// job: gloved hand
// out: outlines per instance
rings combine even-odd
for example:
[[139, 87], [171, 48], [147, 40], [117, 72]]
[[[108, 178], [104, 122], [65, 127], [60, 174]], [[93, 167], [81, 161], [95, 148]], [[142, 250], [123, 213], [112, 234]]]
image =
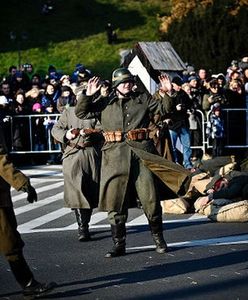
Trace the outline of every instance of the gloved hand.
[[28, 194], [27, 199], [28, 202], [30, 203], [37, 202], [37, 195], [36, 191], [32, 185], [28, 182], [28, 183], [24, 185], [21, 189], [22, 191], [27, 193]]
[[66, 139], [69, 140], [70, 140], [76, 137], [76, 135], [71, 132], [75, 129], [73, 128], [69, 130], [66, 132]]
[[28, 193], [27, 200], [29, 203], [37, 202], [37, 195], [36, 191], [33, 186], [30, 185], [27, 192]]

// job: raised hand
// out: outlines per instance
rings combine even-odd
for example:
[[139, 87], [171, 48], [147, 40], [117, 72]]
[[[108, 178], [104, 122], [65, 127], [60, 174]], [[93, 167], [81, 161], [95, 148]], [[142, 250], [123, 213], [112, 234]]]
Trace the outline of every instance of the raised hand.
[[168, 75], [166, 74], [160, 74], [162, 75], [158, 76], [158, 78], [160, 82], [161, 86], [161, 90], [165, 92], [171, 92], [172, 88], [171, 80], [170, 79]]
[[91, 78], [90, 78], [87, 84], [87, 86], [86, 95], [89, 96], [93, 95], [101, 88], [100, 81], [100, 77], [95, 76]]

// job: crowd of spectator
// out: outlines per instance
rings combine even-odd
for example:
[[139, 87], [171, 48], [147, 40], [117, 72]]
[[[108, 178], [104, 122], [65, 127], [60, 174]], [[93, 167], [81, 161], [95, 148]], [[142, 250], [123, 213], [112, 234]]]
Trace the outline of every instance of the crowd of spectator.
[[[35, 151], [54, 150], [59, 149], [59, 145], [54, 140], [50, 138], [51, 129], [53, 125], [57, 120], [58, 116], [63, 110], [66, 107], [75, 105], [76, 97], [76, 93], [86, 86], [88, 80], [91, 76], [91, 72], [81, 64], [77, 64], [72, 75], [64, 74], [59, 73], [54, 65], [50, 65], [44, 78], [39, 74], [34, 72], [33, 65], [27, 63], [22, 65], [20, 69], [15, 66], [9, 66], [9, 72], [2, 80], [0, 86], [0, 124], [4, 129], [9, 150], [18, 151]], [[26, 116], [32, 116], [31, 121], [32, 131], [32, 150], [30, 143], [30, 120]], [[10, 117], [15, 116], [12, 121], [10, 125]]]
[[[9, 72], [2, 78], [0, 86], [0, 124], [4, 129], [9, 150], [19, 151], [26, 150], [38, 151], [59, 149], [57, 144], [52, 140], [51, 146], [50, 132], [54, 123], [66, 107], [76, 105], [76, 94], [86, 88], [87, 82], [92, 75], [90, 70], [81, 64], [77, 64], [72, 74], [65, 74], [57, 71], [56, 66], [50, 65], [44, 78], [39, 74], [35, 72], [32, 64], [26, 63], [19, 68], [13, 65], [9, 67]], [[219, 74], [210, 74], [203, 68], [197, 70], [189, 66], [183, 73], [171, 78], [174, 90], [180, 95], [177, 109], [184, 111], [187, 118], [186, 126], [190, 132], [190, 146], [202, 145], [202, 124], [199, 109], [203, 114], [205, 119], [208, 123], [206, 133], [213, 143], [215, 156], [223, 154], [223, 140], [225, 133], [221, 132], [221, 141], [216, 134], [216, 121], [219, 117], [221, 125], [222, 109], [227, 108], [238, 109], [247, 107], [248, 99], [248, 57], [244, 57], [239, 61], [233, 60], [224, 72]], [[241, 144], [246, 144], [246, 111], [241, 111], [233, 115], [229, 114], [228, 121], [232, 126], [227, 128], [225, 123], [225, 127], [231, 137], [228, 143]], [[30, 132], [29, 128], [30, 124], [27, 117], [15, 118], [10, 127], [10, 116], [36, 115], [31, 119], [32, 133], [32, 150], [29, 137]], [[200, 155], [199, 149], [192, 149], [191, 159], [195, 159]], [[214, 117], [218, 111], [218, 118]], [[214, 141], [217, 136], [218, 142]]]
[[[182, 75], [172, 78], [172, 85], [177, 94], [176, 98], [177, 104], [173, 116], [177, 114], [179, 119], [175, 121], [172, 116], [173, 126], [169, 125], [170, 132], [172, 130], [171, 137], [176, 137], [175, 131], [182, 142], [182, 152], [184, 153], [184, 147], [188, 149], [186, 140], [190, 139], [190, 144], [192, 152], [190, 155], [192, 160], [197, 160], [201, 154], [201, 149], [192, 147], [202, 145], [203, 131], [213, 149], [212, 153], [213, 157], [225, 155], [224, 145], [246, 146], [247, 142], [246, 121], [246, 113], [245, 109], [248, 108], [248, 57], [243, 57], [240, 61], [234, 60], [232, 61], [225, 72], [217, 74], [209, 74], [207, 70], [202, 68], [197, 70], [190, 66]], [[177, 124], [177, 129], [173, 127]], [[181, 116], [177, 112], [180, 111]]]

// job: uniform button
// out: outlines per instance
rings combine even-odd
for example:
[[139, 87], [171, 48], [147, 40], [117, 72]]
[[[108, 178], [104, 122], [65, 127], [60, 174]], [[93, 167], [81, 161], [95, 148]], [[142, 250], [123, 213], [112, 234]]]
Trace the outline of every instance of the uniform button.
[[129, 114], [125, 115], [128, 117], [131, 115]]
[[130, 125], [130, 122], [128, 122], [127, 125]]
[[128, 109], [128, 106], [125, 106], [125, 109]]

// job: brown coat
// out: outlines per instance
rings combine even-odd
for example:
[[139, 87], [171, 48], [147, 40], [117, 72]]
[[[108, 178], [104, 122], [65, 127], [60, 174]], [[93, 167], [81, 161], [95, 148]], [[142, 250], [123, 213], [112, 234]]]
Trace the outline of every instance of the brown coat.
[[10, 190], [10, 186], [14, 187], [18, 192], [22, 187], [28, 183], [29, 179], [28, 177], [24, 175], [21, 171], [17, 170], [11, 162], [9, 161], [7, 153], [5, 141], [2, 129], [0, 126], [0, 207], [9, 207], [13, 206], [11, 198]]

